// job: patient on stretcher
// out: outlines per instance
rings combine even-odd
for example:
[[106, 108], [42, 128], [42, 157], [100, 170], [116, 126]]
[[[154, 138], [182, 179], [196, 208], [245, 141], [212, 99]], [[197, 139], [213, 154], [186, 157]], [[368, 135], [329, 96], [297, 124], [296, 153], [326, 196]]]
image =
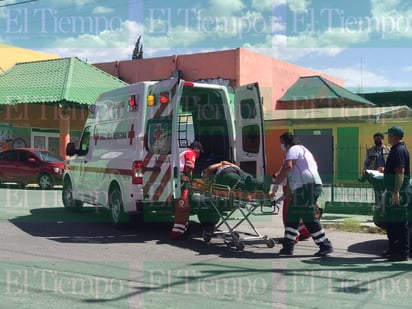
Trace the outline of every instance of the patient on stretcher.
[[223, 161], [211, 165], [202, 171], [202, 179], [193, 179], [191, 186], [198, 192], [207, 192], [223, 198], [229, 198], [232, 200], [244, 200], [249, 201], [253, 200], [268, 201], [270, 205], [271, 198], [265, 189], [263, 183], [258, 182], [249, 174], [242, 170], [236, 165], [227, 161]]
[[240, 169], [237, 165], [227, 161], [221, 161], [221, 162], [210, 165], [204, 170], [202, 174], [203, 180], [207, 182], [216, 184], [225, 185], [231, 188], [244, 191], [253, 192], [256, 190], [258, 185], [255, 179], [249, 174]]

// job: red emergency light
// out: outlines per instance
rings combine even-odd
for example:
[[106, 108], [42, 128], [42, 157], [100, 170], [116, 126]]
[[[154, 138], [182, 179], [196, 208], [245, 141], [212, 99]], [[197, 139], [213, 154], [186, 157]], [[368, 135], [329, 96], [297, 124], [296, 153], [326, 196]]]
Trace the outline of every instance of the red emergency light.
[[129, 100], [129, 106], [131, 109], [132, 110], [137, 110], [137, 106], [136, 97], [135, 95], [130, 95]]
[[161, 104], [165, 104], [169, 103], [169, 94], [168, 92], [164, 92], [160, 94], [159, 100]]
[[192, 82], [185, 81], [183, 85], [185, 87], [194, 87], [194, 83]]

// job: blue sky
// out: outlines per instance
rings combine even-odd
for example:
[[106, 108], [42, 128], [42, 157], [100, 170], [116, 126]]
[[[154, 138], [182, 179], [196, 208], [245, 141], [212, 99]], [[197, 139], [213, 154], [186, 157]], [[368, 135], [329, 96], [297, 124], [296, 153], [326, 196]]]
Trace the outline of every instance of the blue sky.
[[343, 80], [346, 87], [356, 92], [369, 92], [402, 89], [412, 89], [412, 62], [410, 57], [412, 44], [412, 5], [411, 1], [387, 0], [338, 1], [334, 0], [178, 0], [171, 1], [153, 0], [0, 0], [0, 43], [53, 53], [63, 57], [76, 56], [90, 63], [105, 62], [130, 59], [137, 38], [142, 35], [144, 58], [244, 47], [275, 58], [326, 73]]

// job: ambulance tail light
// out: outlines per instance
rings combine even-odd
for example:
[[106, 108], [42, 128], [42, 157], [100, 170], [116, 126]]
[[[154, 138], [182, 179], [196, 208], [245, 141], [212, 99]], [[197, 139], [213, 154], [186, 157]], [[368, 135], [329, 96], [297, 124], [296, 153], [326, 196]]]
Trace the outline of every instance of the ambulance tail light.
[[134, 161], [132, 167], [132, 184], [143, 184], [143, 172], [144, 174], [143, 162], [141, 161]]
[[168, 92], [164, 92], [160, 94], [159, 100], [161, 104], [165, 104], [169, 103], [169, 94]]

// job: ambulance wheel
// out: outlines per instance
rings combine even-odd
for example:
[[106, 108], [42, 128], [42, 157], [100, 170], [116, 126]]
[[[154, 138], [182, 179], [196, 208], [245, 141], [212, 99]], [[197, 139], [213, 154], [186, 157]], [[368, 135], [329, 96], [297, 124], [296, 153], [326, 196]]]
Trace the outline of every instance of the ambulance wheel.
[[267, 239], [266, 242], [267, 247], [269, 248], [273, 248], [275, 245], [275, 241], [272, 239]]
[[73, 194], [72, 184], [70, 180], [71, 179], [66, 179], [63, 184], [62, 195], [62, 200], [65, 210], [73, 212], [77, 212], [81, 210], [83, 205], [83, 202], [74, 199]]
[[112, 189], [111, 190], [109, 194], [109, 202], [111, 214], [111, 219], [113, 224], [117, 226], [120, 226], [128, 222], [128, 217], [124, 210], [121, 192], [119, 188], [117, 187], [116, 187]]

